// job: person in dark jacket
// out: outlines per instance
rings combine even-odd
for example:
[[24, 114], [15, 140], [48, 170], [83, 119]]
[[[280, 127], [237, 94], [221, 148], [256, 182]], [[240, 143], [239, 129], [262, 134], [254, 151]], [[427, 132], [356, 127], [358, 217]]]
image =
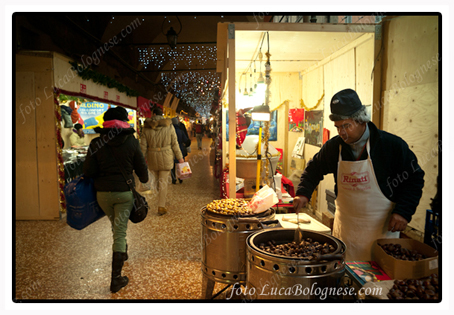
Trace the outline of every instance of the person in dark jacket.
[[[187, 148], [190, 144], [190, 140], [184, 132], [180, 127], [180, 123], [178, 117], [174, 117], [173, 119], [172, 117], [172, 123], [174, 127], [177, 137], [180, 150], [183, 156], [182, 160], [184, 160], [188, 153], [187, 152]], [[176, 178], [175, 169], [176, 165], [179, 161], [175, 158], [174, 161], [174, 166], [172, 170], [171, 171], [172, 180], [172, 184], [176, 184]], [[181, 185], [182, 181], [183, 180], [179, 179], [178, 179]]]
[[330, 118], [334, 123], [339, 135], [327, 141], [321, 149], [308, 164], [301, 177], [294, 201], [294, 208], [296, 212], [307, 205], [313, 191], [326, 174], [334, 174], [336, 198], [336, 209], [333, 230], [333, 234], [347, 244], [346, 260], [371, 260], [372, 243], [379, 238], [398, 238], [400, 231], [404, 230], [415, 212], [422, 194], [424, 183], [424, 172], [418, 164], [417, 158], [404, 140], [394, 135], [378, 129], [371, 121], [355, 90], [347, 89], [339, 92], [332, 97]]
[[190, 153], [191, 151], [190, 147], [191, 145], [191, 139], [188, 132], [186, 127], [184, 123], [183, 124], [183, 119], [181, 117], [177, 116], [179, 120], [179, 125], [180, 129], [181, 129], [188, 139], [188, 142], [186, 143], [187, 153]]
[[83, 169], [85, 176], [94, 178], [94, 186], [97, 192], [97, 200], [99, 205], [111, 222], [113, 234], [113, 246], [112, 275], [110, 289], [113, 293], [117, 292], [129, 282], [126, 276], [121, 277], [121, 272], [124, 262], [128, 259], [126, 239], [127, 224], [129, 219], [129, 215], [133, 207], [133, 194], [118, 165], [122, 165], [128, 177], [134, 186], [133, 170], [143, 184], [148, 181], [147, 166], [138, 141], [133, 135], [135, 130], [129, 127], [127, 111], [121, 107], [109, 108], [104, 115], [103, 129], [98, 127], [93, 130], [101, 136], [92, 140], [89, 147]]
[[198, 150], [201, 150], [202, 148], [202, 141], [204, 129], [203, 126], [200, 122], [201, 121], [197, 121], [195, 125], [195, 129], [197, 142]]

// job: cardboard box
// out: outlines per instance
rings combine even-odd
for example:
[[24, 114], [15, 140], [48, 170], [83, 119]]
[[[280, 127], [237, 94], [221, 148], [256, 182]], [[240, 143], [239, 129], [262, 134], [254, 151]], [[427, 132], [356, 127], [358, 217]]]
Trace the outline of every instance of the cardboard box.
[[[438, 252], [428, 245], [412, 239], [377, 239], [373, 246], [372, 257], [391, 279], [398, 279], [402, 280], [407, 279], [417, 279], [429, 276], [432, 274], [438, 274]], [[401, 246], [410, 250], [415, 250], [429, 258], [418, 261], [406, 261], [397, 259], [389, 255], [378, 245], [388, 244], [400, 244]]]

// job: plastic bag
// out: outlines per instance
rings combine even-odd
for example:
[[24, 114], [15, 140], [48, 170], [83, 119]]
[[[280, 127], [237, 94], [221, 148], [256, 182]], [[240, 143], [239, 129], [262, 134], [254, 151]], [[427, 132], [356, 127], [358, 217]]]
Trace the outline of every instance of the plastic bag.
[[149, 169], [148, 170], [148, 181], [145, 183], [140, 182], [139, 178], [138, 177], [134, 171], [133, 174], [135, 181], [135, 187], [136, 191], [141, 192], [148, 191], [152, 189], [152, 180], [153, 176]]
[[278, 199], [276, 194], [273, 189], [272, 190], [269, 186], [265, 185], [263, 188], [256, 192], [251, 200], [248, 205], [252, 210], [255, 213], [260, 213], [265, 211], [279, 202], [279, 199]]
[[191, 170], [188, 162], [185, 162], [181, 163], [176, 163], [176, 177], [180, 179], [184, 179], [188, 178], [192, 176], [192, 172]]

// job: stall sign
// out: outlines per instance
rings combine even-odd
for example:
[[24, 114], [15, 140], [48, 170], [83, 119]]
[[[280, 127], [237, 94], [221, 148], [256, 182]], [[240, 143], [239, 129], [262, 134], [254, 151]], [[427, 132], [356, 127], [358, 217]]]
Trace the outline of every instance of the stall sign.
[[84, 84], [80, 84], [80, 92], [86, 94], [86, 85]]
[[108, 91], [104, 91], [104, 99], [108, 99]]
[[116, 101], [119, 102], [120, 102], [120, 95], [116, 95]]
[[[105, 112], [110, 108], [113, 108], [117, 106], [99, 102], [85, 102], [80, 105], [78, 111], [83, 122], [83, 127], [84, 133], [89, 134], [95, 134], [94, 128], [99, 127], [103, 128], [103, 117]], [[128, 112], [129, 123], [131, 127], [134, 127], [135, 115], [135, 111], [131, 109], [125, 108]]]

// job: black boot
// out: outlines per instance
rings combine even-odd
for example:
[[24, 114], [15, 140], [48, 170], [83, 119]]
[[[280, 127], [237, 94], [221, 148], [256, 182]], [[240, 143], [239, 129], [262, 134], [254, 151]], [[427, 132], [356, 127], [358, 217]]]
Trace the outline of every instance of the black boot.
[[124, 254], [123, 253], [124, 261], [126, 261], [128, 260], [128, 246], [126, 243], [126, 250]]
[[114, 293], [118, 292], [121, 288], [126, 286], [128, 283], [129, 279], [125, 276], [121, 277], [121, 271], [123, 266], [124, 260], [124, 253], [118, 252], [114, 252], [113, 254], [112, 267], [112, 276], [110, 288], [111, 292]]

